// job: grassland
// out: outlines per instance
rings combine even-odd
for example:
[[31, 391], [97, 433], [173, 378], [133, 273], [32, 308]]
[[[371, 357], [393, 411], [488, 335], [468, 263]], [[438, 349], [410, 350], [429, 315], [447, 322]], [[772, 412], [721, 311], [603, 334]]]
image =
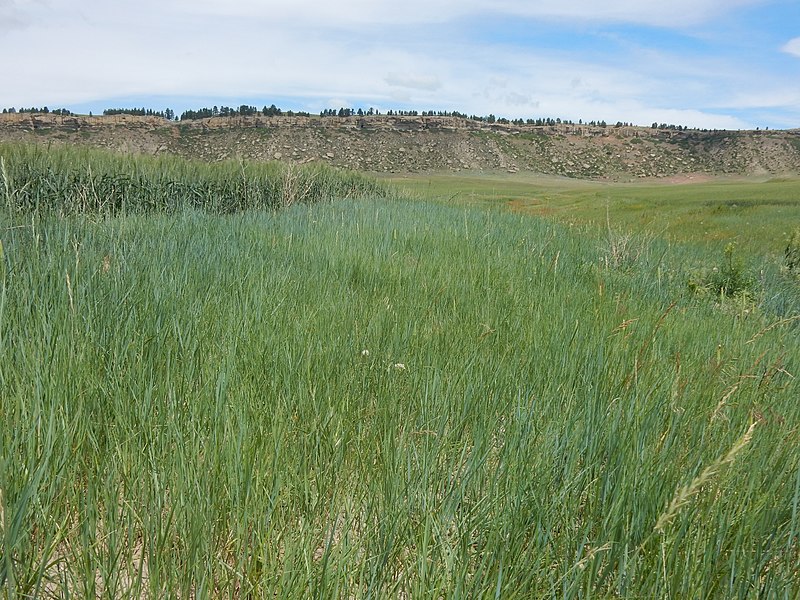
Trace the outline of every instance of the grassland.
[[69, 215], [82, 214], [109, 215], [178, 211], [191, 208], [211, 213], [225, 214], [250, 210], [272, 210], [298, 203], [309, 203], [367, 195], [378, 197], [386, 194], [386, 189], [374, 180], [355, 173], [331, 168], [322, 164], [302, 166], [229, 160], [212, 164], [169, 156], [118, 155], [87, 148], [61, 147], [50, 149], [26, 144], [0, 144], [0, 186], [6, 210], [34, 214]]
[[385, 195], [219, 214], [179, 202], [177, 209], [116, 213], [5, 210], [0, 221], [3, 255], [0, 276], [0, 553], [0, 591], [4, 597], [75, 597], [558, 598], [664, 597], [791, 598], [800, 595], [800, 480], [797, 315], [787, 308], [780, 315], [766, 290], [792, 290], [777, 269], [749, 297], [700, 297], [689, 292], [687, 264], [716, 258], [698, 255], [697, 246], [649, 238], [621, 264], [605, 234], [495, 207], [400, 199]]
[[655, 180], [626, 184], [585, 181], [563, 178], [488, 173], [480, 175], [450, 174], [414, 175], [390, 180], [422, 198], [444, 198], [456, 203], [500, 206], [569, 223], [591, 224], [603, 229], [610, 226], [621, 230], [659, 236], [677, 242], [704, 245], [710, 250], [734, 241], [745, 252], [760, 256], [782, 253], [792, 229], [800, 224], [800, 179], [696, 178], [683, 178], [679, 184]]

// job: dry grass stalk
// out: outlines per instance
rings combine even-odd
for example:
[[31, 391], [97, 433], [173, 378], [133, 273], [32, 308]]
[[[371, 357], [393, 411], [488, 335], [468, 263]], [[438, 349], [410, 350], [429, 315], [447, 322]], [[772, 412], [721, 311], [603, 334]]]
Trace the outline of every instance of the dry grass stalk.
[[634, 361], [634, 369], [628, 376], [625, 382], [625, 387], [628, 388], [632, 382], [638, 380], [638, 373], [643, 361], [645, 354], [652, 343], [655, 339], [658, 332], [662, 326], [666, 318], [677, 305], [677, 302], [673, 301], [662, 314], [655, 325], [649, 338], [647, 338], [641, 347]]
[[73, 294], [71, 282], [70, 277], [68, 271], [66, 274], [66, 284], [69, 302], [71, 312], [73, 313], [75, 312]]
[[[633, 318], [626, 320], [621, 323], [615, 328], [611, 332], [608, 336], [612, 336], [617, 333], [627, 331], [628, 327], [639, 320], [638, 318]], [[630, 333], [624, 335], [626, 340], [630, 335]]]
[[693, 480], [688, 485], [678, 489], [669, 505], [656, 522], [654, 530], [661, 533], [672, 521], [680, 511], [684, 507], [689, 503], [694, 496], [698, 494], [703, 485], [716, 475], [724, 466], [732, 462], [738, 453], [746, 447], [751, 440], [757, 421], [754, 421], [743, 435], [730, 449], [725, 455], [707, 467]]
[[730, 387], [720, 400], [713, 413], [712, 412], [711, 422], [722, 416], [721, 412], [727, 402], [734, 393], [739, 389], [740, 385], [741, 384], [737, 383]]
[[759, 338], [771, 330], [785, 324], [800, 320], [800, 315], [794, 315], [794, 316], [779, 320], [764, 328], [747, 341], [746, 344], [751, 344]]

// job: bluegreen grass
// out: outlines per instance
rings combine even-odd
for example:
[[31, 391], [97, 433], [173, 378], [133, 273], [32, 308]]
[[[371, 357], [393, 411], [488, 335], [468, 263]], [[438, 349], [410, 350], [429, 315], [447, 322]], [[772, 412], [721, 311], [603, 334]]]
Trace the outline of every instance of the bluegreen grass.
[[661, 597], [790, 598], [800, 595], [800, 481], [797, 312], [764, 309], [762, 299], [702, 299], [687, 292], [687, 263], [709, 261], [693, 248], [650, 239], [618, 260], [605, 235], [505, 211], [383, 198], [291, 206], [287, 210], [216, 215], [185, 208], [170, 214], [58, 217], [8, 213], [0, 223], [4, 253], [0, 285], [0, 592], [9, 598], [68, 593], [76, 597], [559, 598]]

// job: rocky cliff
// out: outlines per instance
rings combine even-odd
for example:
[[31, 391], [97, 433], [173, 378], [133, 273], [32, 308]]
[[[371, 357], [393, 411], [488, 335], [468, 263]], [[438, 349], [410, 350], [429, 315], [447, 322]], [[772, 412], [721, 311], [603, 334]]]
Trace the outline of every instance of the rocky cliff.
[[50, 144], [79, 144], [124, 152], [169, 153], [211, 161], [240, 157], [255, 160], [276, 160], [299, 163], [322, 161], [344, 167], [378, 173], [427, 172], [449, 170], [495, 170], [538, 173], [579, 178], [618, 180], [699, 174], [760, 176], [800, 174], [800, 130], [778, 131], [684, 131], [631, 127], [572, 125], [544, 126], [489, 124], [459, 118], [382, 116], [338, 118], [300, 117], [261, 117], [215, 118], [177, 123], [154, 117], [137, 117], [125, 115], [94, 117], [33, 114], [0, 115], [0, 141], [14, 140]]

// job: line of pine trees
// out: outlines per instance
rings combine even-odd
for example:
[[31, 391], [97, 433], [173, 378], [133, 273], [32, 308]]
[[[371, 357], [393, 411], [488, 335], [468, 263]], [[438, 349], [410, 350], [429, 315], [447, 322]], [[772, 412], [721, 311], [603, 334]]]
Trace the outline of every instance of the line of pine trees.
[[[511, 120], [491, 114], [485, 116], [471, 115], [457, 111], [442, 111], [392, 110], [388, 110], [385, 115], [392, 116], [414, 117], [418, 116], [427, 117], [446, 117], [466, 119], [491, 124], [497, 123], [502, 124], [552, 126], [559, 124], [565, 124], [574, 125], [574, 122], [567, 120], [547, 118], [529, 119], [525, 120], [520, 118]], [[320, 112], [320, 117], [335, 117], [372, 116], [381, 114], [378, 110], [371, 108], [365, 111], [362, 109], [340, 108], [338, 109], [326, 109]], [[605, 121], [592, 121], [585, 124], [606, 127]]]
[[[310, 116], [309, 112], [301, 111], [283, 110], [273, 104], [260, 109], [250, 105], [241, 105], [237, 108], [224, 106], [183, 111], [179, 118], [170, 108], [161, 111], [145, 108], [108, 108], [103, 111], [103, 115], [117, 115], [150, 116], [159, 117], [169, 120], [196, 120], [214, 117], [264, 116]], [[491, 114], [483, 116], [466, 114], [458, 111], [445, 111], [389, 110], [384, 114], [388, 116], [421, 117], [447, 117], [465, 119], [491, 124], [542, 126], [575, 125], [574, 121], [549, 118], [508, 119]], [[324, 109], [318, 115], [323, 118], [338, 117], [368, 117], [382, 115], [379, 110], [371, 107], [365, 110], [361, 108], [355, 109], [347, 107]], [[2, 114], [29, 113], [55, 114], [67, 116], [75, 114], [65, 108], [51, 110], [46, 105], [42, 108], [2, 108]], [[689, 131], [688, 126], [653, 122], [651, 129]], [[609, 125], [604, 121], [587, 121], [579, 120], [577, 124], [604, 128]], [[617, 121], [615, 128], [633, 126], [632, 123]]]
[[685, 126], [671, 124], [661, 123], [654, 122], [651, 126], [652, 129], [665, 129], [681, 131], [687, 131], [689, 128]]
[[[387, 110], [386, 116], [399, 116], [446, 117], [466, 119], [491, 124], [497, 123], [504, 124], [546, 126], [552, 126], [560, 124], [574, 125], [574, 121], [550, 118], [526, 119], [519, 118], [511, 120], [491, 114], [485, 116], [471, 115], [457, 111], [441, 111], [393, 110]], [[326, 109], [320, 112], [320, 117], [335, 117], [372, 116], [381, 114], [378, 110], [371, 108], [367, 110], [346, 108]], [[578, 124], [604, 127], [608, 126], [605, 121], [593, 121], [584, 123], [581, 119]], [[628, 126], [628, 123], [617, 122], [617, 127]]]
[[48, 114], [67, 116], [74, 114], [66, 108], [62, 108], [50, 110], [47, 106], [40, 108], [35, 107], [27, 108], [21, 108], [17, 109], [13, 107], [2, 109], [2, 114], [31, 113]]
[[180, 115], [180, 120], [194, 120], [215, 117], [264, 116], [270, 117], [275, 116], [310, 116], [308, 112], [290, 110], [284, 111], [273, 104], [270, 107], [264, 106], [261, 110], [254, 106], [246, 105], [242, 105], [237, 108], [216, 105], [211, 108], [203, 108], [196, 110], [186, 110]]
[[152, 117], [160, 117], [172, 121], [175, 117], [175, 113], [169, 107], [162, 111], [159, 111], [142, 107], [143, 108], [109, 108], [104, 110], [102, 114], [106, 116], [119, 115], [145, 116]]

